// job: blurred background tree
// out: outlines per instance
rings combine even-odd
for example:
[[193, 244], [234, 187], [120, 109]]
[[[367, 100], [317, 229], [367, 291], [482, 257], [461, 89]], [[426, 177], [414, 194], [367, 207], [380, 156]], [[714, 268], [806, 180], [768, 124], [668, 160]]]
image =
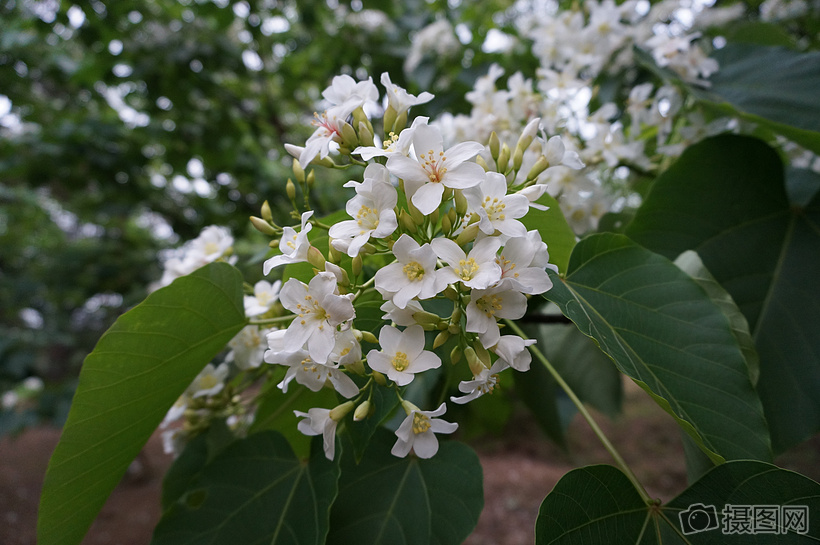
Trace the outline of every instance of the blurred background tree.
[[[470, 111], [464, 95], [492, 61], [508, 60], [521, 69], [538, 65], [525, 47], [504, 52], [481, 50], [490, 30], [508, 23], [501, 15], [513, 2], [504, 0], [461, 6], [461, 2], [288, 0], [122, 0], [116, 1], [0, 0], [0, 391], [7, 406], [18, 405], [17, 411], [0, 411], [0, 436], [46, 418], [59, 424], [67, 411], [80, 363], [116, 317], [145, 296], [148, 285], [160, 276], [159, 252], [194, 236], [206, 225], [223, 224], [247, 240], [255, 240], [247, 221], [266, 199], [280, 218], [290, 209], [284, 190], [291, 164], [282, 144], [306, 139], [305, 116], [310, 116], [332, 76], [345, 73], [360, 79], [389, 72], [394, 82], [416, 92], [427, 89], [438, 95], [423, 113]], [[437, 20], [451, 32], [434, 34], [427, 50], [412, 50], [410, 37]], [[30, 385], [46, 384], [38, 402], [20, 411], [21, 380], [34, 378]], [[331, 191], [317, 209], [336, 208]]]

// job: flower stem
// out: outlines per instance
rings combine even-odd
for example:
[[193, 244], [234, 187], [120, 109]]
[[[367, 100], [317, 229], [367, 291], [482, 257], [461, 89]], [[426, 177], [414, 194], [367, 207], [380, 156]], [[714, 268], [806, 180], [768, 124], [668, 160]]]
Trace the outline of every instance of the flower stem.
[[[541, 362], [575, 405], [580, 413], [587, 422], [604, 447], [609, 453], [622, 471], [629, 479], [644, 501], [648, 503], [654, 502], [626, 462], [609, 440], [582, 402], [575, 393], [536, 345], [531, 345], [529, 348], [534, 357]], [[505, 320], [506, 325], [518, 335], [524, 339], [528, 338], [513, 320]]]

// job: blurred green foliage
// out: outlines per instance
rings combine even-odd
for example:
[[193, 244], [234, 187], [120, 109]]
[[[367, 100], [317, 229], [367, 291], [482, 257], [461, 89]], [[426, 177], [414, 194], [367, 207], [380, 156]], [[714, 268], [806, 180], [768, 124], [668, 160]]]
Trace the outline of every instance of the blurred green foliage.
[[[361, 79], [388, 71], [394, 82], [416, 92], [429, 89], [438, 96], [422, 113], [469, 111], [464, 95], [492, 61], [507, 59], [510, 66], [535, 68], [535, 60], [524, 48], [503, 54], [480, 50], [489, 29], [509, 22], [486, 16], [510, 8], [511, 0], [484, 3], [359, 1], [291, 0], [181, 0], [61, 1], [1, 0], [0, 5], [0, 343], [0, 393], [30, 375], [45, 379], [48, 404], [12, 415], [0, 411], [0, 435], [38, 417], [63, 419], [80, 363], [115, 317], [144, 298], [147, 286], [160, 276], [158, 251], [195, 236], [206, 224], [228, 225], [236, 235], [252, 236], [247, 220], [266, 199], [282, 219], [290, 208], [284, 189], [291, 164], [282, 144], [303, 142], [311, 128], [308, 121], [331, 77], [344, 72]], [[460, 49], [449, 56], [426, 57], [408, 74], [403, 69], [412, 34], [438, 18], [460, 26]], [[323, 212], [336, 209], [339, 196], [330, 191], [314, 207]]]

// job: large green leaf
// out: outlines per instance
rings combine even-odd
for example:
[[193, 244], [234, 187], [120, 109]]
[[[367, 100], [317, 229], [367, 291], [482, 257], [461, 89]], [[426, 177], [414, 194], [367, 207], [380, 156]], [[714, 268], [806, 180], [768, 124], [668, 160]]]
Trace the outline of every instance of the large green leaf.
[[82, 367], [78, 385], [63, 433], [50, 461], [42, 492], [38, 522], [39, 543], [43, 545], [79, 543], [99, 510], [130, 464], [173, 404], [209, 360], [214, 357], [245, 324], [242, 296], [242, 277], [236, 269], [224, 263], [214, 263], [206, 266], [149, 295], [145, 301], [119, 318], [103, 336]]
[[731, 297], [715, 279], [703, 264], [696, 252], [687, 250], [675, 259], [674, 263], [696, 281], [723, 312], [730, 324], [732, 332], [742, 351], [749, 371], [751, 381], [754, 386], [757, 382], [759, 377], [759, 358], [749, 330], [748, 322]]
[[[814, 514], [820, 510], [820, 485], [805, 476], [759, 461], [731, 461], [714, 468], [666, 506], [645, 502], [627, 477], [615, 467], [605, 465], [582, 467], [566, 474], [542, 503], [536, 523], [536, 545], [554, 545], [596, 543], [658, 545], [710, 544], [727, 545], [752, 543], [789, 544], [816, 543], [820, 538], [820, 521]], [[768, 520], [762, 514], [774, 512], [773, 531], [763, 532], [752, 524], [765, 524]], [[750, 519], [743, 523], [740, 518], [746, 512]], [[798, 524], [806, 521], [805, 529]], [[750, 530], [739, 534], [738, 529]]]
[[771, 458], [768, 431], [759, 400], [750, 382], [744, 358], [724, 315], [698, 284], [666, 258], [646, 250], [622, 235], [599, 234], [583, 239], [573, 252], [565, 279], [553, 274], [554, 287], [546, 295], [585, 333], [594, 339], [622, 371], [648, 392], [681, 426], [713, 460], [748, 458], [767, 460]]
[[664, 79], [685, 88], [704, 105], [724, 115], [738, 116], [782, 135], [816, 153], [820, 153], [820, 105], [816, 100], [817, 90], [820, 86], [820, 51], [802, 53], [783, 47], [775, 47], [741, 43], [734, 43], [714, 52], [713, 57], [718, 61], [720, 68], [710, 79], [709, 87], [705, 88], [682, 81], [679, 75], [668, 69], [658, 67], [648, 53], [639, 49], [635, 50], [637, 61]]
[[187, 491], [166, 511], [155, 530], [152, 545], [220, 544], [323, 545], [328, 529], [330, 507], [336, 495], [339, 472], [338, 462], [328, 461], [323, 451], [321, 437], [313, 438], [311, 459], [305, 464], [296, 457], [285, 439], [276, 431], [264, 431], [232, 444], [201, 469], [189, 482]]
[[757, 386], [770, 427], [775, 451], [782, 451], [820, 430], [820, 336], [816, 333], [820, 318], [820, 290], [816, 287], [820, 273], [820, 195], [815, 194], [806, 206], [789, 202], [784, 184], [782, 164], [774, 151], [760, 141], [746, 137], [727, 135], [710, 139], [691, 147], [655, 183], [653, 189], [627, 230], [629, 236], [651, 250], [672, 258], [689, 249], [696, 251], [709, 271], [732, 297], [747, 319], [760, 358], [760, 378]]
[[710, 79], [709, 93], [713, 102], [724, 101], [747, 119], [767, 125], [775, 131], [820, 154], [820, 106], [817, 100], [817, 92], [820, 87], [820, 52], [816, 51], [802, 53], [783, 47], [771, 47], [748, 44], [728, 44], [725, 48], [715, 51], [712, 56], [719, 62], [720, 68]]
[[389, 453], [396, 437], [382, 427], [375, 435], [361, 462], [357, 463], [351, 456], [345, 456], [342, 462], [342, 475], [339, 485], [339, 495], [331, 510], [331, 531], [327, 541], [328, 545], [346, 545], [352, 543], [366, 543], [370, 545], [458, 545], [466, 538], [475, 526], [483, 506], [482, 471], [477, 455], [464, 444], [452, 441], [442, 441], [438, 452], [434, 457], [425, 460], [414, 457], [396, 458]]

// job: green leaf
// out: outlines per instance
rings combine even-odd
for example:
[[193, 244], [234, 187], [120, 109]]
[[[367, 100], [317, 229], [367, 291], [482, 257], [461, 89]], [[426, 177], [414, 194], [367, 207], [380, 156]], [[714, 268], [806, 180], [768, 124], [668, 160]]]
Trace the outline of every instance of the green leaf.
[[208, 437], [202, 433], [187, 443], [181, 453], [168, 470], [163, 481], [161, 503], [163, 511], [168, 510], [189, 488], [191, 483], [207, 464], [209, 458], [208, 445]]
[[[373, 435], [382, 424], [395, 410], [399, 403], [398, 397], [393, 389], [373, 383], [369, 399], [372, 405], [372, 413], [365, 419], [357, 422], [353, 420], [354, 412], [349, 412], [344, 420], [345, 427], [352, 444], [352, 451], [358, 461], [360, 461], [366, 450]], [[353, 378], [361, 388], [366, 381], [365, 377], [354, 376]]]
[[297, 428], [299, 418], [295, 416], [294, 411], [308, 412], [310, 408], [318, 407], [331, 408], [337, 404], [337, 397], [334, 390], [330, 388], [322, 388], [319, 392], [314, 392], [302, 385], [294, 382], [290, 384], [287, 393], [283, 393], [276, 385], [284, 377], [286, 370], [283, 366], [277, 365], [274, 375], [270, 378], [265, 390], [259, 397], [259, 403], [252, 426], [248, 433], [254, 433], [266, 430], [276, 430], [286, 438], [298, 457], [303, 458], [309, 456], [311, 438], [301, 433]]
[[328, 545], [346, 545], [352, 543], [366, 543], [370, 545], [419, 545], [423, 544], [454, 545], [462, 543], [476, 525], [483, 506], [482, 470], [477, 456], [467, 445], [452, 441], [442, 441], [438, 452], [434, 457], [425, 460], [414, 457], [397, 458], [389, 454], [396, 437], [382, 427], [375, 435], [364, 457], [358, 465], [352, 457], [345, 456], [342, 461], [342, 475], [339, 485], [339, 495], [331, 510], [331, 531], [327, 541]]
[[672, 258], [689, 249], [696, 251], [709, 271], [731, 296], [746, 318], [760, 359], [760, 377], [757, 387], [770, 427], [775, 452], [780, 452], [816, 433], [820, 428], [820, 376], [818, 372], [820, 344], [815, 325], [820, 323], [820, 294], [816, 280], [820, 275], [820, 196], [815, 193], [810, 203], [804, 207], [789, 202], [784, 184], [782, 163], [772, 149], [754, 138], [727, 135], [709, 139], [689, 148], [656, 182], [651, 192], [627, 230], [629, 236], [651, 250]]
[[219, 454], [192, 479], [187, 490], [163, 516], [155, 529], [151, 545], [222, 544], [252, 543], [314, 545], [324, 544], [328, 528], [330, 507], [336, 495], [339, 472], [338, 462], [328, 461], [323, 452], [321, 436], [313, 439], [310, 462], [304, 464], [296, 457], [285, 439], [275, 431], [264, 431], [234, 443]]
[[557, 265], [561, 273], [565, 272], [573, 248], [576, 242], [576, 236], [566, 220], [557, 201], [548, 194], [545, 194], [535, 202], [542, 205], [549, 207], [546, 211], [530, 208], [529, 212], [521, 220], [528, 230], [538, 230], [541, 235], [543, 242], [547, 243], [551, 263]]
[[688, 249], [680, 255], [674, 262], [677, 266], [698, 283], [712, 300], [721, 310], [729, 322], [733, 334], [744, 356], [749, 372], [750, 379], [753, 385], [757, 384], [759, 376], [759, 358], [753, 340], [749, 331], [748, 322], [726, 290], [716, 281], [703, 264], [697, 253]]
[[209, 360], [214, 357], [245, 324], [241, 276], [236, 269], [224, 263], [214, 263], [206, 266], [149, 295], [145, 301], [119, 318], [100, 340], [94, 350], [86, 359], [80, 374], [79, 383], [61, 438], [50, 461], [41, 498], [38, 526], [39, 544], [78, 544], [108, 496], [121, 479], [128, 466], [160, 423], [168, 410]]
[[820, 105], [817, 101], [817, 91], [820, 86], [820, 51], [802, 53], [782, 47], [771, 47], [748, 44], [728, 44], [725, 48], [715, 51], [712, 56], [719, 62], [720, 68], [710, 79], [709, 94], [730, 105], [747, 119], [764, 124], [781, 134], [815, 152], [820, 154]]
[[[647, 545], [715, 544], [726, 545], [753, 543], [774, 543], [785, 545], [815, 542], [820, 538], [820, 520], [814, 514], [820, 510], [820, 485], [805, 476], [759, 461], [731, 461], [714, 468], [666, 506], [645, 503], [628, 478], [619, 469], [604, 465], [583, 467], [567, 473], [542, 503], [536, 523], [536, 545], [554, 545], [588, 543], [625, 543]], [[777, 516], [790, 510], [805, 510], [807, 526], [803, 535], [797, 531], [800, 527], [775, 523], [775, 533], [754, 535], [730, 532], [732, 524], [747, 508], [751, 511], [755, 506], [772, 508]], [[750, 523], [764, 518], [751, 515]], [[735, 516], [730, 512], [738, 508], [742, 511]], [[791, 518], [794, 525], [798, 519]]]
[[593, 338], [623, 372], [649, 393], [679, 424], [716, 463], [726, 459], [749, 458], [767, 460], [771, 458], [768, 433], [760, 402], [750, 382], [745, 361], [724, 315], [697, 284], [670, 261], [639, 246], [623, 235], [599, 234], [584, 238], [573, 251], [567, 276], [562, 278], [552, 273], [554, 287], [546, 294], [581, 331]]

